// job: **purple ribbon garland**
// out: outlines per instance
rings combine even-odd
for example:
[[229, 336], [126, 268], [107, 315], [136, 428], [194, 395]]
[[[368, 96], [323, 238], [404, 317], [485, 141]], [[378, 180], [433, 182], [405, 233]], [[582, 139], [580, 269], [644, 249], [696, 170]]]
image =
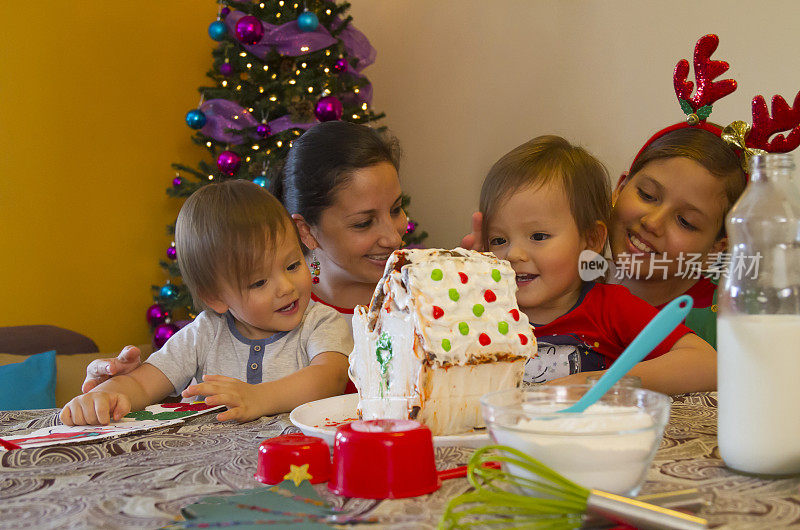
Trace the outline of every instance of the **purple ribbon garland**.
[[[231, 131], [240, 131], [244, 129], [257, 127], [259, 123], [247, 109], [232, 101], [221, 99], [214, 99], [204, 102], [199, 109], [206, 115], [207, 121], [204, 127], [199, 132], [218, 141], [237, 145], [253, 139]], [[289, 114], [268, 122], [272, 135], [294, 128], [306, 130], [318, 122], [306, 123], [293, 123]]]
[[[374, 63], [378, 52], [372, 46], [366, 36], [351, 24], [350, 24], [339, 34], [339, 38], [342, 42], [348, 55], [355, 57], [358, 61], [357, 67], [354, 69], [348, 64], [347, 72], [354, 72], [359, 73], [368, 66]], [[338, 28], [343, 22], [337, 18], [334, 24]]]
[[[278, 26], [262, 22], [264, 34], [260, 42], [254, 45], [242, 45], [247, 51], [264, 60], [269, 52], [273, 48], [280, 54], [294, 57], [324, 49], [334, 44], [338, 41], [320, 24], [313, 32], [304, 32], [299, 29], [296, 21], [291, 21]], [[363, 77], [360, 72], [375, 61], [377, 52], [363, 33], [349, 23], [346, 28], [340, 32], [338, 37], [342, 42], [348, 55], [357, 59], [357, 65], [354, 69], [348, 62], [346, 72], [359, 77]], [[231, 35], [236, 35], [236, 24], [246, 14], [239, 11], [233, 11], [226, 17], [225, 21]], [[332, 24], [337, 28], [343, 24], [342, 20], [337, 17]]]
[[240, 134], [232, 133], [229, 129], [240, 131], [245, 128], [255, 127], [259, 124], [249, 111], [232, 101], [221, 99], [212, 99], [203, 103], [199, 108], [206, 116], [206, 124], [200, 129], [200, 133], [219, 141], [238, 145], [244, 142], [246, 138]]
[[[302, 32], [294, 20], [278, 26], [262, 22], [264, 35], [260, 42], [254, 45], [242, 45], [247, 51], [264, 60], [271, 49], [275, 49], [279, 54], [295, 57], [314, 52], [329, 47], [338, 41], [320, 24], [313, 32]], [[237, 145], [252, 139], [233, 132], [256, 127], [258, 122], [247, 109], [232, 101], [221, 99], [213, 99], [203, 103], [199, 108], [207, 117], [207, 123], [199, 132], [218, 141]], [[357, 67], [352, 67], [348, 61], [345, 72], [357, 77], [365, 78], [360, 72], [375, 61], [377, 52], [372, 46], [366, 36], [350, 23], [338, 36], [349, 55], [357, 59]], [[276, 134], [292, 128], [306, 130], [318, 122], [302, 123], [293, 123], [289, 114], [268, 122], [272, 134]], [[372, 85], [368, 83], [359, 88], [359, 93], [344, 94], [339, 97], [346, 105], [359, 105], [372, 102]], [[237, 23], [246, 13], [234, 10], [224, 19], [231, 35], [235, 35]], [[338, 18], [333, 23], [337, 28], [344, 22]]]
[[[304, 32], [299, 29], [296, 20], [280, 25], [273, 25], [261, 21], [264, 32], [262, 39], [256, 44], [251, 45], [241, 44], [244, 48], [257, 57], [265, 59], [270, 50], [274, 49], [280, 54], [294, 57], [304, 55], [331, 46], [337, 42], [321, 24], [312, 32]], [[233, 11], [224, 19], [231, 35], [236, 35], [236, 26], [239, 20], [247, 14], [239, 11]]]

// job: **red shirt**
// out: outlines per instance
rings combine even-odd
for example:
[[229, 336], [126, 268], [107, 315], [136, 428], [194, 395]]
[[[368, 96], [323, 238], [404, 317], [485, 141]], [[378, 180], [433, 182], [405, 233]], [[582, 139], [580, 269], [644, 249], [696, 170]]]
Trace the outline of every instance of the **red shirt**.
[[342, 314], [346, 314], [353, 315], [354, 313], [354, 309], [348, 309], [339, 307], [326, 302], [318, 297], [312, 292], [310, 296], [312, 300], [332, 308], [338, 312]]
[[[711, 307], [714, 303], [714, 295], [717, 288], [716, 284], [712, 282], [709, 278], [703, 276], [695, 283], [683, 294], [691, 296], [693, 300], [692, 310]], [[665, 303], [654, 307], [660, 310], [668, 303], [666, 301]]]
[[[538, 346], [538, 356], [526, 364], [525, 380], [539, 383], [574, 373], [607, 369], [658, 312], [654, 307], [632, 294], [624, 286], [585, 282], [577, 303], [568, 312], [546, 325], [533, 324]], [[651, 359], [668, 352], [680, 338], [692, 330], [681, 324], [645, 358]]]

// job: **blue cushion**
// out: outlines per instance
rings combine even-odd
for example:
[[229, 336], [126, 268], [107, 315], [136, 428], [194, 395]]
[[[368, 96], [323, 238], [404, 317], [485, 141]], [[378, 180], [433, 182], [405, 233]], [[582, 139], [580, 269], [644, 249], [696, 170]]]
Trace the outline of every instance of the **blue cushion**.
[[23, 362], [0, 366], [0, 406], [0, 410], [15, 410], [55, 408], [56, 365], [55, 360], [56, 351], [52, 351], [31, 355]]

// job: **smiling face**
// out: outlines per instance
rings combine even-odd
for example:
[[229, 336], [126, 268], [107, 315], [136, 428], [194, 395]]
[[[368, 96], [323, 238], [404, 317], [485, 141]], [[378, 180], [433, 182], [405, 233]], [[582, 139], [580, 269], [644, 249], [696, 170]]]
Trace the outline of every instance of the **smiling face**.
[[517, 299], [520, 309], [525, 312], [533, 323], [545, 324], [566, 313], [577, 302], [582, 284], [578, 271], [580, 253], [588, 248], [600, 252], [605, 241], [605, 227], [600, 223], [601, 231], [593, 237], [591, 243], [580, 233], [570, 210], [570, 204], [560, 183], [556, 180], [542, 186], [524, 188], [513, 193], [506, 199], [499, 202], [495, 214], [487, 222], [488, 250], [501, 258], [509, 261], [517, 276]]
[[305, 243], [309, 248], [316, 249], [315, 255], [320, 262], [320, 267], [323, 273], [348, 282], [375, 284], [382, 276], [387, 259], [392, 252], [400, 248], [406, 228], [407, 218], [401, 204], [401, 189], [397, 172], [394, 166], [387, 161], [375, 165], [353, 171], [344, 185], [340, 186], [334, 193], [332, 204], [321, 213], [318, 223], [306, 231], [301, 228]]
[[[728, 204], [723, 179], [716, 177], [700, 164], [688, 158], [673, 157], [650, 161], [643, 168], [623, 182], [615, 189], [610, 229], [610, 245], [615, 261], [623, 254], [631, 255], [641, 266], [638, 279], [644, 280], [654, 259], [667, 259], [667, 277], [673, 277], [679, 273], [679, 255], [699, 254], [704, 262], [709, 253], [724, 251], [726, 240], [718, 238]], [[653, 274], [653, 281], [664, 280], [659, 261], [659, 273]]]
[[291, 330], [298, 326], [309, 303], [311, 290], [311, 277], [293, 226], [286, 226], [283, 236], [279, 237], [272, 251], [267, 253], [263, 262], [249, 278], [244, 288], [240, 289], [231, 282], [223, 282], [216, 297], [205, 301], [206, 305], [220, 314], [230, 311], [236, 322], [237, 329], [246, 337], [252, 339], [260, 339], [267, 338], [277, 332]]

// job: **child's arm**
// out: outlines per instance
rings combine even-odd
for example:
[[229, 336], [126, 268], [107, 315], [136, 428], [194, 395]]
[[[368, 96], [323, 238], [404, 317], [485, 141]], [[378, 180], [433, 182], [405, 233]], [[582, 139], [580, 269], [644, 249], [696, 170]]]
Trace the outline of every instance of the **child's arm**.
[[[640, 362], [631, 369], [629, 374], [640, 378], [644, 388], [670, 395], [692, 392], [716, 390], [716, 351], [706, 342], [693, 333], [688, 333], [675, 342], [671, 349], [662, 355], [653, 359]], [[603, 370], [594, 372], [584, 372], [553, 380], [546, 383], [555, 385], [574, 384], [585, 384], [589, 375], [603, 375]]]
[[310, 365], [278, 380], [252, 385], [233, 378], [217, 375], [205, 375], [202, 383], [188, 386], [182, 393], [183, 397], [202, 395], [206, 396], [206, 403], [213, 406], [226, 405], [228, 410], [216, 416], [219, 421], [234, 420], [245, 422], [264, 416], [290, 411], [300, 404], [340, 394], [344, 391], [348, 378], [347, 372], [349, 366], [347, 356], [337, 352], [329, 351], [318, 354], [311, 360]]
[[643, 387], [671, 395], [692, 392], [716, 390], [717, 382], [717, 360], [716, 351], [705, 341], [693, 333], [689, 333], [680, 338], [669, 351], [658, 357], [638, 363], [629, 373], [641, 378]]
[[60, 412], [60, 420], [66, 425], [107, 425], [111, 420], [118, 421], [131, 410], [140, 410], [151, 404], [158, 403], [175, 390], [168, 378], [155, 366], [145, 363], [127, 375], [116, 376], [102, 383], [89, 392], [73, 398]]

